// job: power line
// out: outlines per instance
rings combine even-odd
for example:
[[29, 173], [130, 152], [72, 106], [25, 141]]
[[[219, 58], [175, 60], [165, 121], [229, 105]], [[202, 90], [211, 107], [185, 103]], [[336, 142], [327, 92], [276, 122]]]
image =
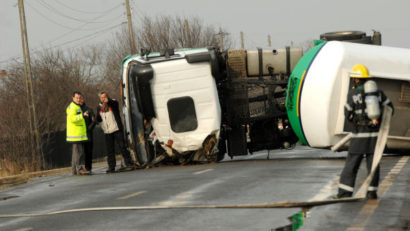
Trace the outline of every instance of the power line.
[[[71, 43], [82, 40], [87, 38], [89, 39], [85, 40], [86, 42], [87, 41], [98, 36], [115, 28], [126, 23], [127, 22], [122, 22], [124, 23], [117, 24], [104, 29], [87, 35], [82, 37], [65, 42], [58, 45], [51, 47], [46, 49], [52, 49], [54, 48], [63, 46], [68, 44]], [[82, 45], [84, 41], [82, 41], [83, 42], [79, 45]], [[78, 47], [76, 46], [75, 46], [71, 48]]]
[[142, 21], [146, 15], [140, 11], [137, 5], [137, 3], [138, 2], [134, 1], [134, 6], [133, 6], [130, 8], [134, 11], [135, 9], [136, 13], [135, 15]]
[[[52, 39], [47, 42], [48, 44], [52, 43], [69, 34], [77, 30], [79, 30], [90, 23], [86, 22], [77, 27], [76, 27], [71, 30], [56, 37]], [[122, 4], [119, 4], [107, 10], [98, 16], [97, 16], [91, 19], [94, 20], [95, 20], [103, 17], [107, 15], [105, 13], [112, 10], [121, 5]], [[2, 63], [6, 63], [10, 61], [10, 59], [13, 60], [13, 59], [16, 60], [22, 57], [19, 55], [15, 55], [10, 58], [0, 61], [0, 65]], [[30, 49], [34, 51], [40, 48], [41, 47], [36, 47], [38, 48]], [[99, 33], [98, 30], [97, 32], [93, 32], [95, 33]], [[117, 26], [122, 24], [123, 23], [117, 25]], [[103, 30], [105, 30], [104, 28]]]
[[51, 22], [57, 25], [67, 29], [73, 29], [75, 28], [68, 27], [53, 20], [49, 18], [43, 14], [38, 10], [30, 4], [29, 5], [29, 1], [27, 1], [26, 4], [33, 10], [38, 14], [50, 22]]
[[[74, 30], [90, 31], [91, 30], [101, 29], [101, 26], [100, 28], [88, 29], [90, 28], [83, 29], [79, 28], [75, 28], [69, 27], [58, 22], [46, 16], [33, 6], [27, 2], [26, 3], [27, 5], [37, 13], [44, 18], [50, 22], [51, 22], [57, 25], [67, 29]], [[111, 18], [110, 20], [104, 21], [107, 22], [111, 22], [116, 18], [118, 18], [118, 16], [115, 16], [115, 18]]]
[[[89, 24], [88, 22], [87, 22], [75, 28], [74, 29], [62, 34], [62, 35], [59, 36], [49, 41], [49, 43], [50, 43], [54, 42], [63, 37], [64, 37], [69, 34], [76, 30], [78, 30]], [[93, 19], [93, 20], [96, 19], [100, 18], [106, 15], [104, 13], [94, 18]], [[111, 10], [115, 8], [114, 6], [113, 8], [109, 9]], [[108, 9], [107, 11], [109, 11]]]
[[[92, 21], [93, 19], [91, 21], [87, 19], [81, 19], [67, 15], [56, 9], [47, 3], [42, 0], [39, 0], [38, 3], [42, 5], [42, 6], [46, 8], [53, 13], [66, 18], [76, 21], [80, 22], [93, 23], [103, 23], [105, 22], [97, 21]], [[104, 13], [105, 13], [120, 6], [122, 4], [117, 4], [116, 6], [108, 10], [103, 12]]]
[[[99, 31], [94, 32], [78, 38], [71, 40], [55, 45], [51, 47], [46, 48], [43, 50], [48, 50], [63, 46], [68, 44], [83, 40], [84, 39], [88, 39], [86, 40], [87, 41], [98, 36], [115, 28], [119, 26], [124, 24], [125, 22], [123, 23], [117, 24], [103, 29]], [[21, 56], [15, 56], [6, 60], [0, 61], [0, 63], [5, 63], [10, 61], [10, 59], [12, 59], [16, 60], [19, 58], [21, 58]], [[41, 47], [38, 47], [30, 50], [34, 53], [36, 53], [40, 52]], [[78, 47], [78, 44], [77, 46], [73, 46], [72, 48]], [[83, 42], [79, 45], [83, 44], [84, 40]]]
[[[95, 34], [99, 34], [105, 32], [114, 28], [124, 23], [120, 23], [110, 27], [102, 29], [103, 30], [93, 32], [92, 34], [89, 34], [83, 37], [82, 37], [59, 44], [52, 47], [50, 48], [54, 48], [56, 47], [65, 45], [82, 39], [87, 38]], [[56, 37], [47, 42], [49, 44], [54, 42], [77, 30], [83, 30], [82, 28], [91, 23], [92, 22], [86, 22], [75, 28], [71, 28], [71, 30]], [[120, 3], [109, 9], [105, 11], [104, 11], [99, 15], [91, 19], [91, 20], [95, 20], [103, 17], [107, 15], [104, 13], [106, 13], [122, 5], [121, 3]], [[16, 60], [16, 61], [22, 57], [20, 55], [16, 55], [9, 58], [0, 61], [0, 64], [10, 62], [10, 60]], [[33, 49], [29, 49], [34, 52], [41, 48], [40, 47], [40, 46]], [[30, 7], [34, 9], [32, 6]]]
[[[70, 9], [70, 10], [86, 14], [99, 14], [107, 11], [85, 11], [73, 8], [57, 0], [54, 0], [54, 2], [58, 3], [60, 5], [64, 6], [66, 8]], [[120, 5], [122, 5], [121, 3]]]
[[[125, 23], [120, 23], [101, 30], [99, 31], [88, 34], [82, 37], [71, 40], [61, 43], [57, 45], [52, 46], [45, 49], [52, 49], [54, 48], [63, 46], [74, 42], [82, 40], [86, 38], [93, 37], [95, 37], [100, 34], [104, 32], [106, 32], [115, 28], [116, 27], [117, 27]], [[37, 50], [41, 48], [37, 48], [33, 50]]]

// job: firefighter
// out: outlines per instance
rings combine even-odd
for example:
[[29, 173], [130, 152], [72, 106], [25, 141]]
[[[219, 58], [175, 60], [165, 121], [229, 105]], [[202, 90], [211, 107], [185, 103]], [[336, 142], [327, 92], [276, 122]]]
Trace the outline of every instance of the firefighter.
[[[353, 86], [348, 95], [347, 102], [345, 106], [345, 116], [348, 122], [353, 123], [354, 126], [353, 135], [349, 145], [348, 154], [344, 168], [341, 174], [339, 188], [337, 196], [338, 198], [347, 197], [351, 197], [353, 193], [355, 181], [360, 164], [364, 156], [366, 156], [368, 174], [370, 173], [372, 164], [375, 147], [377, 141], [377, 137], [380, 126], [379, 122], [381, 118], [381, 113], [376, 117], [368, 112], [373, 110], [369, 105], [367, 93], [365, 93], [364, 84], [368, 85], [367, 81], [372, 78], [369, 73], [367, 67], [361, 64], [356, 64], [353, 67], [349, 75], [353, 80]], [[373, 93], [368, 96], [372, 96], [376, 101], [374, 105], [379, 108], [380, 113], [383, 111], [383, 106], [390, 106], [393, 110], [393, 105], [383, 92], [376, 87]], [[371, 182], [367, 190], [366, 198], [370, 199], [377, 199], [377, 189], [379, 181], [380, 170], [378, 166]], [[369, 83], [373, 83], [375, 85], [374, 81], [369, 81]]]

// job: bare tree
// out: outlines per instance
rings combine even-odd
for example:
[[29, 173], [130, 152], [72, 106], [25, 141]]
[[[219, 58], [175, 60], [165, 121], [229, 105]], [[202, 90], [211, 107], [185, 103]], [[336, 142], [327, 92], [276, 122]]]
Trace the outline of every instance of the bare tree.
[[[163, 48], [191, 48], [213, 46], [217, 47], [219, 42], [217, 34], [219, 32], [212, 26], [207, 26], [198, 18], [194, 17], [164, 16], [160, 16], [153, 18], [146, 16], [142, 18], [141, 26], [135, 30], [139, 49], [140, 47], [149, 47], [154, 51], [158, 51]], [[228, 48], [233, 44], [228, 34], [224, 39], [224, 47]], [[185, 20], [189, 25], [189, 36], [188, 36], [185, 24]], [[187, 41], [189, 37], [190, 41]]]
[[[65, 109], [71, 100], [71, 93], [76, 90], [83, 92], [89, 105], [93, 108], [98, 102], [97, 93], [102, 90], [109, 92], [115, 98], [120, 98], [121, 64], [125, 57], [130, 55], [129, 39], [126, 27], [114, 35], [112, 39], [103, 44], [98, 44], [73, 50], [46, 49], [32, 57], [32, 67], [34, 98], [43, 150], [51, 150], [50, 144], [55, 133], [65, 131], [66, 121]], [[9, 66], [7, 78], [1, 79], [0, 90], [0, 148], [0, 176], [20, 173], [24, 171], [34, 171], [39, 169], [41, 165], [41, 157], [32, 155], [31, 132], [29, 123], [23, 63], [15, 62]], [[212, 26], [206, 25], [197, 17], [159, 16], [157, 17], [143, 17], [140, 25], [134, 30], [138, 48], [149, 47], [154, 51], [158, 51], [163, 48], [189, 48], [213, 46], [217, 47], [219, 42], [218, 31]], [[230, 37], [226, 36], [224, 40], [224, 47], [229, 48], [232, 43]], [[186, 25], [189, 24], [189, 34], [187, 34]], [[45, 155], [47, 160], [47, 151]]]
[[[219, 42], [218, 30], [213, 25], [205, 25], [199, 18], [195, 17], [163, 16], [153, 17], [144, 16], [141, 20], [140, 24], [134, 29], [138, 50], [143, 47], [150, 48], [153, 52], [158, 51], [164, 48], [193, 48], [213, 46], [218, 48]], [[102, 82], [100, 86], [111, 92], [117, 92], [112, 95], [119, 98], [119, 87], [121, 83], [121, 64], [124, 58], [130, 55], [136, 55], [130, 53], [128, 32], [126, 27], [123, 27], [121, 31], [116, 33], [113, 39], [107, 43], [104, 56], [104, 72]], [[231, 38], [228, 34], [224, 39], [224, 48], [231, 48], [233, 43]], [[189, 25], [190, 36], [187, 35], [185, 27], [185, 20]], [[188, 37], [191, 39], [189, 44]], [[187, 46], [191, 44], [191, 47]]]
[[[49, 145], [54, 134], [65, 130], [65, 123], [66, 117], [65, 110], [71, 99], [72, 92], [76, 90], [82, 91], [92, 105], [97, 105], [97, 93], [99, 88], [98, 83], [102, 76], [101, 59], [101, 49], [94, 47], [88, 47], [90, 48], [73, 51], [64, 52], [60, 50], [46, 50], [32, 59], [33, 86], [34, 90], [34, 99], [37, 110], [37, 115], [39, 128], [42, 139], [42, 146], [44, 150], [50, 150]], [[5, 79], [0, 87], [0, 129], [2, 133], [0, 136], [0, 174], [17, 174], [23, 170], [28, 171], [38, 170], [41, 167], [40, 156], [30, 156], [32, 147], [30, 142], [32, 134], [29, 128], [27, 113], [28, 114], [23, 68], [22, 63], [15, 63], [9, 69], [8, 77]]]

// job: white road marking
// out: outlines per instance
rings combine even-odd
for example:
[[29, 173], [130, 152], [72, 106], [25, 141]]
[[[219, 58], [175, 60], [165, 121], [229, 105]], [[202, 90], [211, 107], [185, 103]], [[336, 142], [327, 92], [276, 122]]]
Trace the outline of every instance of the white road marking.
[[174, 196], [171, 196], [168, 200], [162, 201], [157, 203], [157, 205], [164, 205], [168, 206], [177, 205], [182, 205], [186, 204], [190, 202], [194, 199], [195, 195], [200, 193], [206, 190], [206, 189], [215, 185], [223, 183], [224, 182], [220, 179], [216, 179], [211, 182], [201, 185], [188, 191], [186, 191]]
[[164, 202], [159, 202], [158, 205], [161, 206], [173, 206], [184, 205], [188, 203], [188, 201], [162, 201]]
[[129, 198], [137, 196], [142, 194], [146, 192], [147, 191], [140, 191], [138, 192], [137, 192], [127, 195], [117, 198], [119, 200], [129, 199]]
[[[364, 230], [366, 225], [377, 208], [381, 200], [380, 199], [376, 200], [368, 200], [359, 213], [351, 225], [346, 231], [360, 231]], [[403, 156], [396, 164], [392, 170], [388, 173], [379, 186], [379, 197], [381, 198], [385, 192], [389, 189], [393, 182], [404, 166], [410, 158], [409, 156]]]
[[193, 173], [193, 175], [197, 175], [212, 171], [215, 169], [207, 169], [205, 170], [204, 170]]
[[175, 198], [182, 199], [186, 199], [192, 197], [192, 194], [180, 194], [174, 197], [177, 197]]
[[339, 182], [339, 177], [338, 177], [335, 179], [330, 181], [320, 190], [318, 194], [317, 194], [308, 201], [315, 201], [324, 200], [330, 197], [333, 193], [333, 192], [337, 186]]

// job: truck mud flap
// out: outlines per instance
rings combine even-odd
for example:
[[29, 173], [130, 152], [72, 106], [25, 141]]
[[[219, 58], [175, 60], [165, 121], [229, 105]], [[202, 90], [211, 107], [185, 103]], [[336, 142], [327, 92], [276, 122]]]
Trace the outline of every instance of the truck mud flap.
[[246, 127], [247, 126], [236, 126], [231, 128], [226, 132], [228, 144], [228, 155], [232, 157], [232, 156], [247, 155], [248, 153], [247, 148]]

